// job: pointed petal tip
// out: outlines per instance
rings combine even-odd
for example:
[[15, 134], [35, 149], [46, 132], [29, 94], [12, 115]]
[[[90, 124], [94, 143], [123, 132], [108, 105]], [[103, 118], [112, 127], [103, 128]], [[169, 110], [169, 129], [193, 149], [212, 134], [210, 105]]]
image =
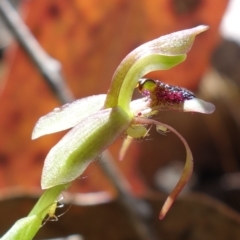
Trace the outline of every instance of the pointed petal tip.
[[205, 25], [201, 25], [199, 26], [198, 26], [194, 28], [193, 29], [196, 34], [199, 34], [209, 29], [209, 26]]
[[32, 134], [31, 139], [31, 140], [35, 140], [37, 137], [36, 136]]
[[[41, 189], [44, 190], [48, 189], [52, 187], [54, 187], [54, 185], [50, 185], [43, 182], [41, 182]], [[59, 183], [59, 185], [60, 185], [60, 184]]]
[[169, 210], [172, 204], [170, 204], [170, 206], [166, 206], [166, 203], [165, 203], [160, 211], [159, 215], [159, 219], [162, 220], [163, 220]]
[[34, 140], [45, 135], [47, 135], [51, 133], [50, 131], [50, 133], [43, 131], [43, 129], [41, 127], [42, 123], [45, 119], [44, 120], [44, 116], [39, 119], [34, 127], [33, 132], [32, 130], [31, 140]]
[[183, 105], [183, 108], [185, 112], [196, 112], [206, 114], [210, 114], [214, 112], [215, 108], [215, 107], [212, 103], [206, 102], [200, 99], [196, 98], [193, 99], [187, 100], [186, 100]]
[[164, 213], [161, 211], [160, 210], [159, 216], [159, 220], [163, 220], [166, 215], [166, 213]]
[[34, 128], [31, 136], [31, 140], [34, 140], [40, 137], [41, 136], [37, 134], [35, 130], [35, 128]]
[[[166, 215], [170, 209], [175, 199], [173, 199], [170, 195], [166, 200], [161, 210], [160, 209], [159, 218], [161, 221]], [[176, 198], [178, 194], [174, 197]]]

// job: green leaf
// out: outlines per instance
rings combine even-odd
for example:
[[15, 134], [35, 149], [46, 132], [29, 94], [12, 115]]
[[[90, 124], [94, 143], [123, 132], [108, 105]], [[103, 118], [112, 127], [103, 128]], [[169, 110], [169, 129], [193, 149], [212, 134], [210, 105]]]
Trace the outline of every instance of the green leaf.
[[41, 184], [43, 189], [49, 188], [60, 184], [69, 183], [81, 175], [81, 174], [91, 162], [93, 160], [101, 154], [103, 150], [104, 150], [120, 136], [129, 125], [132, 119], [119, 106], [112, 109], [105, 109], [91, 115], [83, 120], [63, 137], [50, 151], [45, 160], [43, 171]]
[[98, 111], [103, 108], [104, 102], [106, 98], [106, 94], [100, 94], [102, 95], [97, 95], [79, 99], [71, 103], [66, 104], [58, 108], [56, 108], [51, 112], [44, 116], [39, 119], [34, 128], [32, 135], [32, 139], [35, 139], [41, 136], [52, 133], [57, 132], [71, 128], [77, 125], [81, 120], [90, 115]]

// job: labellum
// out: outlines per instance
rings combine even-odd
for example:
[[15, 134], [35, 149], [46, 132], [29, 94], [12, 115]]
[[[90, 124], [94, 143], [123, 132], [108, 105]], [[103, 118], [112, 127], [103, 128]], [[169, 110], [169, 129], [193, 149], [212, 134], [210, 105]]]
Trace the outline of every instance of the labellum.
[[176, 86], [169, 85], [162, 82], [158, 80], [150, 79], [141, 79], [138, 84], [137, 86], [139, 91], [141, 92], [143, 96], [148, 98], [152, 100], [151, 106], [157, 105], [160, 103], [166, 105], [182, 104], [185, 100], [189, 100], [195, 98], [195, 95], [190, 91], [184, 88]]

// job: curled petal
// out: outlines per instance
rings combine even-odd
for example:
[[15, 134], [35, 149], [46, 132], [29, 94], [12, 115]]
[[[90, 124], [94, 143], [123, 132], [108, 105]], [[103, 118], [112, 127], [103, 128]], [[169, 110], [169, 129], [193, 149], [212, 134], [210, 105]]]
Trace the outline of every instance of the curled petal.
[[188, 181], [191, 176], [193, 169], [193, 157], [190, 149], [189, 146], [186, 141], [175, 129], [168, 125], [151, 119], [148, 119], [136, 117], [134, 119], [134, 123], [139, 124], [150, 124], [158, 126], [163, 127], [163, 126], [177, 135], [180, 139], [184, 145], [186, 150], [186, 160], [182, 175], [177, 184], [166, 200], [160, 212], [159, 217], [161, 219], [163, 219], [170, 208], [174, 201], [181, 191]]
[[78, 124], [80, 121], [91, 114], [95, 113], [103, 107], [106, 97], [105, 93], [100, 95], [97, 95], [79, 99], [71, 103], [66, 104], [58, 108], [56, 108], [51, 112], [44, 116], [39, 119], [34, 128], [32, 135], [32, 139], [35, 139], [41, 136], [57, 132], [71, 128]]
[[137, 56], [140, 56], [149, 52], [153, 53], [157, 53], [162, 55], [173, 56], [188, 53], [191, 48], [193, 43], [196, 36], [202, 32], [206, 31], [209, 27], [205, 25], [201, 25], [194, 28], [184, 30], [175, 32], [167, 35], [162, 36], [156, 39], [142, 45], [135, 50], [137, 52]]
[[160, 70], [168, 69], [180, 63], [185, 60], [186, 54], [190, 49], [192, 45], [197, 34], [207, 30], [209, 28], [206, 26], [199, 26], [197, 27], [177, 32], [167, 35], [146, 43], [140, 46], [127, 55], [120, 64], [114, 74], [112, 83], [109, 90], [105, 104], [106, 108], [115, 106], [119, 105], [125, 110], [129, 113], [129, 103], [132, 96], [133, 91], [139, 79], [148, 73], [153, 71]]

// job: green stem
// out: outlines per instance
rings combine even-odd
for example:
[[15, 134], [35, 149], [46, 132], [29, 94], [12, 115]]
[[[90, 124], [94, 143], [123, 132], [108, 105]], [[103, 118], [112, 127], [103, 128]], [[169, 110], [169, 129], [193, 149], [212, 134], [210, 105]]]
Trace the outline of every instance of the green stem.
[[68, 188], [69, 184], [63, 184], [65, 185], [60, 185], [50, 188], [45, 191], [32, 210], [27, 217], [21, 219], [16, 222], [12, 227], [1, 239], [2, 240], [17, 240], [21, 239], [28, 240], [34, 239], [33, 238], [41, 227], [42, 225], [42, 221], [44, 218], [48, 213], [53, 204], [57, 199], [61, 192]]
[[53, 187], [46, 190], [40, 198], [34, 207], [31, 211], [28, 216], [38, 215], [41, 213], [43, 217], [47, 215], [49, 209], [54, 202], [59, 196], [62, 192], [68, 188], [69, 184], [65, 184], [61, 185], [58, 185]]

